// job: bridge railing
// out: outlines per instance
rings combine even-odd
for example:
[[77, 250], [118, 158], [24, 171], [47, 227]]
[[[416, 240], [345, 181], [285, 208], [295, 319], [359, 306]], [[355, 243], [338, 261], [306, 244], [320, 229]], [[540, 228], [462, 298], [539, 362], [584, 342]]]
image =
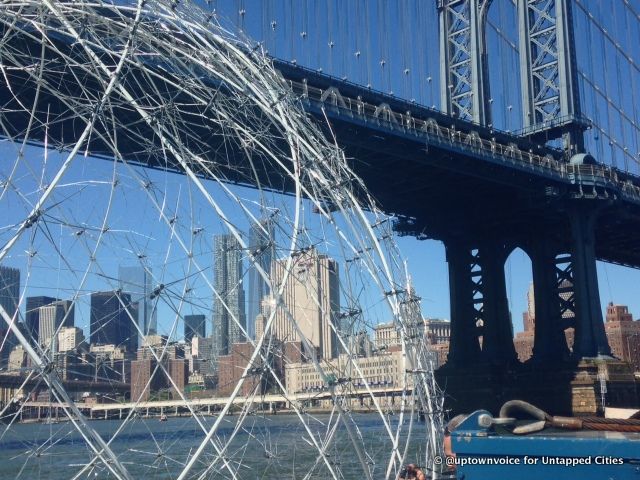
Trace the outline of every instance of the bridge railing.
[[402, 113], [392, 111], [387, 104], [376, 105], [348, 97], [343, 97], [335, 88], [327, 89], [322, 89], [303, 83], [286, 80], [291, 89], [305, 100], [318, 102], [335, 108], [353, 116], [363, 117], [370, 121], [387, 124], [390, 129], [400, 129], [411, 132], [418, 136], [435, 136], [437, 141], [463, 145], [468, 149], [483, 151], [497, 157], [514, 160], [561, 173], [563, 163], [550, 156], [543, 156], [530, 152], [526, 152], [520, 149], [514, 144], [506, 145], [493, 139], [489, 140], [481, 138], [476, 132], [469, 133], [440, 125], [434, 118], [424, 119], [413, 117], [410, 112]]
[[305, 101], [318, 103], [332, 108], [340, 113], [360, 118], [365, 121], [384, 125], [391, 130], [401, 130], [421, 138], [428, 138], [430, 142], [449, 145], [479, 154], [506, 163], [527, 167], [533, 170], [541, 171], [572, 183], [585, 183], [617, 188], [625, 195], [640, 202], [640, 180], [606, 165], [573, 165], [556, 159], [549, 155], [542, 155], [520, 149], [516, 144], [504, 144], [493, 139], [482, 138], [476, 131], [467, 132], [444, 126], [432, 118], [423, 119], [412, 116], [410, 112], [402, 113], [391, 110], [388, 104], [373, 105], [358, 98], [343, 97], [335, 87], [324, 89], [311, 86], [306, 83], [286, 80], [291, 90]]

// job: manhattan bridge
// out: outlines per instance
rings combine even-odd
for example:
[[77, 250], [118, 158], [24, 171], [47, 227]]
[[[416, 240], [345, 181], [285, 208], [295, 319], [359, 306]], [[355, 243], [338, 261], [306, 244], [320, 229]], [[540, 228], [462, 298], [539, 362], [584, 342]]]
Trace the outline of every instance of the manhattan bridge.
[[[0, 472], [20, 478], [240, 478], [257, 469], [267, 478], [394, 478], [411, 458], [428, 467], [441, 449], [441, 431], [446, 412], [492, 408], [512, 398], [525, 398], [560, 413], [572, 412], [579, 401], [574, 379], [597, 375], [612, 357], [603, 326], [596, 261], [640, 268], [640, 2], [581, 0], [214, 0], [32, 1], [5, 1], [0, 7], [0, 237], [2, 349], [22, 356], [2, 403], [0, 437], [12, 450]], [[421, 325], [420, 298], [394, 239], [397, 235], [443, 242], [449, 273], [451, 333], [447, 362], [436, 371]], [[135, 373], [99, 374], [96, 359], [93, 382], [61, 373], [62, 331], [76, 324], [89, 333], [91, 344], [116, 323], [115, 317], [97, 325], [94, 295], [107, 291], [128, 325], [121, 352], [150, 370], [140, 389], [122, 394]], [[523, 364], [516, 360], [504, 262], [517, 247], [531, 258], [536, 317], [532, 360]], [[214, 310], [227, 320], [215, 325], [213, 352], [186, 355], [178, 328], [187, 314]], [[42, 308], [39, 333], [28, 326], [27, 298], [37, 295], [68, 299], [45, 336]], [[218, 393], [208, 400], [184, 389], [195, 361], [215, 364]], [[117, 265], [136, 266], [151, 278], [136, 301], [118, 278]], [[368, 344], [369, 333], [389, 321], [398, 339], [398, 359], [367, 365], [366, 358], [396, 358], [389, 345]], [[149, 421], [161, 407], [189, 418], [189, 436]], [[100, 406], [89, 406], [77, 389], [111, 385]], [[213, 279], [211, 257], [239, 258], [225, 263], [234, 284]], [[245, 318], [245, 284], [259, 282], [263, 295], [248, 308], [257, 318]], [[57, 420], [24, 433], [21, 422], [35, 411]], [[292, 416], [291, 425], [274, 428], [278, 408]], [[635, 388], [624, 381], [608, 387], [622, 398]], [[149, 397], [159, 376], [168, 378], [164, 393]], [[597, 404], [594, 381], [578, 385]], [[370, 419], [359, 410], [375, 413], [380, 430], [372, 436]], [[92, 421], [95, 411], [104, 412], [104, 422]], [[574, 331], [571, 347], [564, 333]]]

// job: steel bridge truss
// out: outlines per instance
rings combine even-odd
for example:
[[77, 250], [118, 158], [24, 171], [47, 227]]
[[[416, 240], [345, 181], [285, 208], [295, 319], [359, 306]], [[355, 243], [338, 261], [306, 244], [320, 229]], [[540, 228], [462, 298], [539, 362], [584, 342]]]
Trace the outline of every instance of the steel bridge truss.
[[490, 110], [487, 106], [489, 94], [486, 54], [485, 27], [487, 11], [492, 0], [438, 0], [440, 31], [441, 79], [441, 101], [443, 110], [456, 117], [485, 125], [490, 123]]
[[[517, 0], [519, 22], [521, 83], [524, 122], [523, 135], [535, 136], [545, 142], [563, 137], [564, 148], [568, 156], [584, 151], [583, 131], [590, 126], [580, 112], [573, 43], [571, 0]], [[441, 104], [444, 111], [453, 116], [491, 127], [491, 111], [486, 40], [485, 36], [487, 16], [492, 0], [437, 0], [440, 29], [441, 85]]]
[[564, 148], [571, 153], [581, 153], [584, 149], [582, 132], [589, 124], [580, 116], [579, 96], [576, 79], [571, 8], [571, 0], [518, 0], [519, 34], [522, 97], [524, 121], [524, 133], [529, 135], [544, 132], [546, 139], [565, 137]]

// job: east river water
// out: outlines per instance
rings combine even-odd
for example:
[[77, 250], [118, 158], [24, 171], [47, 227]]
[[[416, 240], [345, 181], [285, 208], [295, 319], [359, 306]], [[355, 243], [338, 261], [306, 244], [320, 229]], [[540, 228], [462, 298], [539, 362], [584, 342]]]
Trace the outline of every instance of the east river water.
[[[309, 445], [308, 437], [296, 416], [283, 414], [274, 416], [248, 416], [228, 448], [228, 460], [239, 479], [301, 479], [313, 468], [312, 479], [329, 478], [327, 469], [319, 461], [320, 467], [312, 468], [318, 459], [317, 450]], [[5, 431], [5, 426], [0, 424], [3, 434], [0, 440], [0, 479], [57, 480], [73, 478], [91, 458], [88, 446], [70, 422], [55, 424], [15, 424]], [[171, 418], [162, 423], [156, 418], [131, 420], [111, 443], [111, 447], [134, 479], [175, 479], [191, 453], [198, 447], [205, 435], [193, 419], [186, 417]], [[374, 478], [382, 478], [388, 461], [391, 443], [379, 416], [372, 414], [352, 414], [364, 439], [368, 461], [374, 465]], [[327, 452], [327, 458], [344, 479], [362, 479], [357, 457], [344, 428], [339, 428]], [[424, 445], [424, 424], [414, 424], [415, 437], [408, 452], [407, 462], [415, 461]], [[107, 442], [122, 423], [117, 420], [91, 421], [92, 426]], [[196, 478], [207, 469], [214, 457], [213, 448], [210, 444], [188, 478]], [[327, 430], [328, 415], [315, 415], [310, 423], [312, 431], [326, 439], [330, 434]], [[218, 438], [225, 442], [232, 434], [237, 420], [234, 416], [226, 418], [218, 432]], [[97, 465], [83, 473], [79, 478], [115, 478], [101, 465]], [[230, 474], [218, 465], [203, 477], [208, 479], [231, 478]], [[202, 420], [209, 426], [215, 421], [215, 417], [207, 417]], [[394, 426], [397, 421], [397, 416], [387, 417]]]

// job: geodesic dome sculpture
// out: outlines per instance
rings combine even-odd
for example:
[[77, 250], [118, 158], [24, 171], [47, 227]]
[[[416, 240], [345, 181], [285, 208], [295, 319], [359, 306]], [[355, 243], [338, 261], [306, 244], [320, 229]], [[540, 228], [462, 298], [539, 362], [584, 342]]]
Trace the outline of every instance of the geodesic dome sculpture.
[[[291, 91], [259, 47], [233, 35], [193, 4], [163, 0], [113, 3], [68, 1], [8, 2], [0, 6], [1, 38], [0, 130], [2, 139], [0, 254], [4, 280], [21, 276], [4, 290], [13, 301], [1, 305], [4, 351], [14, 346], [7, 365], [21, 386], [3, 407], [0, 441], [14, 441], [7, 472], [30, 478], [68, 477], [239, 478], [258, 468], [268, 478], [356, 478], [394, 478], [408, 456], [426, 463], [439, 449], [440, 398], [432, 376], [432, 359], [422, 336], [420, 307], [391, 234], [390, 223], [352, 171], [340, 149], [305, 114], [300, 100]], [[212, 331], [199, 331], [199, 352], [183, 340], [182, 324], [195, 313], [212, 317]], [[375, 326], [388, 321], [398, 341], [396, 353], [369, 340]], [[50, 423], [27, 429], [20, 422], [35, 416]], [[83, 401], [99, 390], [105, 403], [98, 405]], [[217, 388], [208, 390], [204, 377], [217, 379]], [[38, 297], [43, 305], [29, 308], [28, 298]], [[183, 417], [159, 424], [169, 412]], [[189, 390], [190, 378], [205, 391]], [[418, 423], [418, 414], [427, 414], [427, 423]], [[34, 311], [39, 315], [37, 332], [33, 325]], [[269, 415], [279, 408], [286, 416]], [[125, 271], [138, 272], [135, 281]]]

